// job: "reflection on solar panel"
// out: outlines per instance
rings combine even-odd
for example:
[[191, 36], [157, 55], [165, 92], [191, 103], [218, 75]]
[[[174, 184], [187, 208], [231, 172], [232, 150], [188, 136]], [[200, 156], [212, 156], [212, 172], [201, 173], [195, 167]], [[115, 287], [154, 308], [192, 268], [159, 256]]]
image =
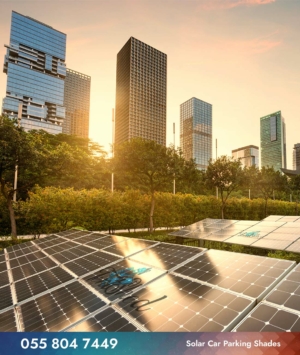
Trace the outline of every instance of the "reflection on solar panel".
[[74, 278], [61, 268], [57, 267], [47, 271], [43, 272], [34, 276], [24, 279], [15, 283], [15, 286], [18, 302], [20, 302], [26, 299], [39, 294], [55, 287], [70, 280]]
[[104, 268], [82, 279], [104, 296], [111, 301], [113, 301], [122, 297], [126, 296], [131, 293], [137, 288], [142, 286], [150, 282], [163, 275], [165, 271], [158, 270], [142, 264], [128, 260], [123, 260], [108, 267]]
[[164, 243], [160, 243], [160, 244], [132, 256], [130, 259], [156, 267], [162, 269], [170, 270], [173, 268], [189, 259], [194, 257], [204, 251], [204, 249], [185, 246], [180, 245], [176, 245]]
[[64, 264], [65, 266], [66, 267], [78, 276], [82, 276], [101, 267], [104, 267], [115, 262], [120, 260], [120, 258], [116, 256], [106, 253], [99, 251], [97, 251], [85, 257], [82, 257], [73, 261]]
[[105, 238], [94, 240], [96, 241], [89, 242], [85, 245], [93, 247], [100, 250], [106, 248], [106, 247], [114, 245], [121, 242], [124, 242], [127, 238], [115, 236], [106, 236]]
[[16, 322], [15, 318], [15, 314], [13, 309], [8, 310], [0, 314], [0, 332], [16, 332], [17, 330]]
[[72, 332], [117, 332], [115, 331], [124, 332], [139, 332], [139, 329], [125, 318], [118, 312], [112, 308], [108, 308], [103, 311], [99, 313], [92, 317], [91, 317], [72, 328], [67, 331]]
[[281, 331], [300, 332], [300, 317], [296, 314], [273, 306], [268, 304], [260, 303], [235, 329], [235, 331], [248, 332], [283, 332]]
[[71, 284], [62, 287], [56, 290], [23, 304], [19, 307], [23, 319], [21, 326], [23, 331], [60, 331], [87, 316], [93, 312], [104, 307], [106, 304], [90, 291], [79, 283], [76, 281]]
[[274, 259], [252, 255], [248, 255], [215, 250], [210, 250], [178, 268], [174, 268], [174, 273], [186, 276], [196, 280], [202, 281], [251, 297], [261, 300], [265, 294], [269, 292], [271, 287], [286, 275], [294, 266], [296, 262]]
[[299, 318], [300, 316], [300, 263], [298, 266], [291, 271], [280, 284], [276, 286], [274, 290], [266, 297], [265, 301], [284, 307], [288, 308], [290, 310], [294, 311], [299, 312]]
[[166, 275], [119, 302], [117, 306], [149, 331], [185, 331], [189, 332], [204, 331], [214, 332], [231, 330], [237, 323], [250, 309], [254, 307], [254, 300], [252, 300], [223, 291], [173, 275]]

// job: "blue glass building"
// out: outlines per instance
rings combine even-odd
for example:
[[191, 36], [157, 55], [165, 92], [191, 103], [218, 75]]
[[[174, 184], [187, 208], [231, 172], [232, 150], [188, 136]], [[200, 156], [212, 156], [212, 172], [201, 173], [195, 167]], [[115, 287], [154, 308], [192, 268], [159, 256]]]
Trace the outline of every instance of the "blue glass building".
[[6, 96], [3, 100], [2, 112], [10, 117], [17, 117], [21, 118], [21, 125], [25, 130], [36, 129], [43, 129], [50, 133], [54, 134], [62, 132], [62, 124], [65, 117], [64, 98], [64, 79], [66, 75], [65, 55], [66, 49], [66, 34], [56, 30], [49, 26], [31, 18], [22, 15], [13, 11], [12, 16], [10, 39], [4, 61], [4, 67], [3, 71], [7, 74], [7, 81]]
[[212, 157], [212, 105], [194, 97], [180, 105], [180, 145], [183, 152], [183, 155], [186, 160], [195, 159], [196, 164], [198, 169], [202, 170], [206, 170], [209, 161]]

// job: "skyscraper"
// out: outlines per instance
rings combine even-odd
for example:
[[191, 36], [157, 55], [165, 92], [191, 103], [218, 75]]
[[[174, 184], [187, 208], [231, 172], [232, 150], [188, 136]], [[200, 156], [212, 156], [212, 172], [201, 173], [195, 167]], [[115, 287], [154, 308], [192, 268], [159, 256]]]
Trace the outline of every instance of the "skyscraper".
[[140, 137], [149, 140], [153, 140], [162, 145], [166, 146], [166, 94], [167, 72], [167, 55], [152, 47], [132, 37], [131, 37], [119, 52], [117, 56], [116, 91], [115, 132], [115, 143], [118, 144], [136, 137]]
[[184, 158], [187, 160], [191, 159], [195, 159], [198, 169], [204, 170], [207, 168], [209, 160], [212, 158], [212, 105], [194, 97], [180, 105], [180, 145], [182, 149]]
[[293, 169], [296, 170], [300, 170], [300, 143], [296, 143], [298, 144], [294, 144], [293, 153]]
[[277, 172], [282, 168], [286, 168], [286, 131], [284, 118], [282, 116], [281, 111], [276, 112], [260, 118], [260, 127], [261, 149], [261, 166], [267, 166], [272, 167], [272, 165]]
[[90, 93], [91, 77], [80, 73], [70, 69], [67, 69], [66, 73], [64, 95], [64, 104], [66, 111], [65, 119], [62, 126], [62, 132], [66, 134], [70, 134], [78, 136], [84, 138], [88, 138], [89, 134], [89, 121], [90, 99]]
[[232, 155], [235, 160], [240, 159], [242, 165], [247, 167], [254, 166], [259, 167], [259, 147], [253, 145], [249, 145], [244, 147], [233, 150], [232, 151]]
[[10, 117], [17, 117], [21, 118], [21, 125], [25, 130], [36, 129], [43, 129], [53, 134], [62, 132], [62, 123], [65, 116], [65, 109], [63, 105], [64, 93], [64, 79], [66, 74], [65, 61], [66, 39], [66, 34], [56, 30], [51, 27], [36, 20], [13, 11], [12, 16], [10, 39], [10, 44], [6, 45], [7, 51], [4, 61], [4, 67], [3, 71], [7, 74], [7, 81], [6, 96], [3, 100], [2, 111]]

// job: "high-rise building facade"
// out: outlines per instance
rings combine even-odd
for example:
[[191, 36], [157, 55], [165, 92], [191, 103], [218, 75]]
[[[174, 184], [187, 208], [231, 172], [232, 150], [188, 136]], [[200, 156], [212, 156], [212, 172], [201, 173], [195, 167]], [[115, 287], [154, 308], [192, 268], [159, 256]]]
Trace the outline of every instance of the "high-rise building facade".
[[80, 73], [70, 69], [66, 69], [66, 73], [64, 93], [64, 104], [66, 111], [65, 118], [62, 127], [62, 133], [75, 135], [84, 138], [88, 138], [89, 134], [89, 121], [90, 99], [90, 95], [91, 77], [87, 75]]
[[284, 119], [282, 116], [281, 111], [279, 111], [260, 118], [260, 128], [261, 150], [261, 166], [267, 166], [271, 167], [273, 166], [276, 171], [280, 171], [281, 168], [286, 168], [286, 128]]
[[237, 160], [240, 159], [242, 166], [248, 167], [253, 166], [259, 167], [259, 147], [253, 145], [249, 145], [244, 147], [233, 150], [232, 149], [232, 154], [233, 158]]
[[65, 117], [65, 109], [63, 104], [64, 94], [64, 80], [66, 73], [65, 61], [66, 41], [66, 34], [56, 30], [51, 27], [36, 20], [13, 11], [12, 16], [10, 39], [4, 61], [4, 67], [3, 71], [7, 74], [7, 81], [6, 96], [3, 100], [2, 112], [10, 117], [19, 117], [21, 120], [21, 125], [25, 130], [36, 129], [42, 129], [54, 134], [62, 132], [62, 124]]
[[293, 169], [296, 170], [300, 170], [300, 143], [296, 143], [298, 144], [294, 144], [293, 153]]
[[212, 158], [212, 105], [194, 97], [180, 105], [180, 145], [183, 152], [183, 155], [186, 160], [195, 159], [198, 169], [202, 170], [206, 170], [210, 159]]
[[162, 145], [166, 146], [166, 95], [167, 73], [167, 55], [152, 47], [132, 37], [131, 37], [119, 52], [117, 56], [116, 91], [115, 126], [115, 143], [118, 144], [136, 137], [155, 141]]

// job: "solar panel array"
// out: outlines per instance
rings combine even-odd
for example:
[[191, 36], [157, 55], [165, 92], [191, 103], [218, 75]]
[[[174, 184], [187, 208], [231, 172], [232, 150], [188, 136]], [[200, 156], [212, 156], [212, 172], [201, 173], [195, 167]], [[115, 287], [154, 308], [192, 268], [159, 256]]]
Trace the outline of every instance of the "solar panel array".
[[[295, 315], [300, 316], [299, 268], [295, 268], [295, 262], [214, 250], [135, 239], [85, 231], [70, 230], [8, 248], [0, 256], [0, 331], [130, 331], [134, 332], [145, 331], [229, 331], [240, 327], [252, 329], [254, 320], [261, 325], [261, 330], [272, 329], [260, 319], [266, 312], [256, 312], [256, 306], [282, 314], [287, 314], [287, 325], [279, 327], [277, 315], [269, 324], [282, 330], [297, 329], [297, 320], [291, 325]], [[240, 231], [255, 226], [257, 222], [217, 220], [207, 219], [185, 229], [189, 233], [194, 233], [195, 229], [206, 234], [219, 233], [220, 229], [233, 228]], [[271, 222], [265, 221], [264, 226], [268, 228]]]
[[169, 234], [177, 237], [190, 238], [202, 240], [209, 240], [221, 242], [274, 250], [284, 250], [291, 252], [300, 253], [300, 216], [276, 216], [272, 215], [261, 221], [241, 221], [231, 220], [205, 219], [183, 228]]

